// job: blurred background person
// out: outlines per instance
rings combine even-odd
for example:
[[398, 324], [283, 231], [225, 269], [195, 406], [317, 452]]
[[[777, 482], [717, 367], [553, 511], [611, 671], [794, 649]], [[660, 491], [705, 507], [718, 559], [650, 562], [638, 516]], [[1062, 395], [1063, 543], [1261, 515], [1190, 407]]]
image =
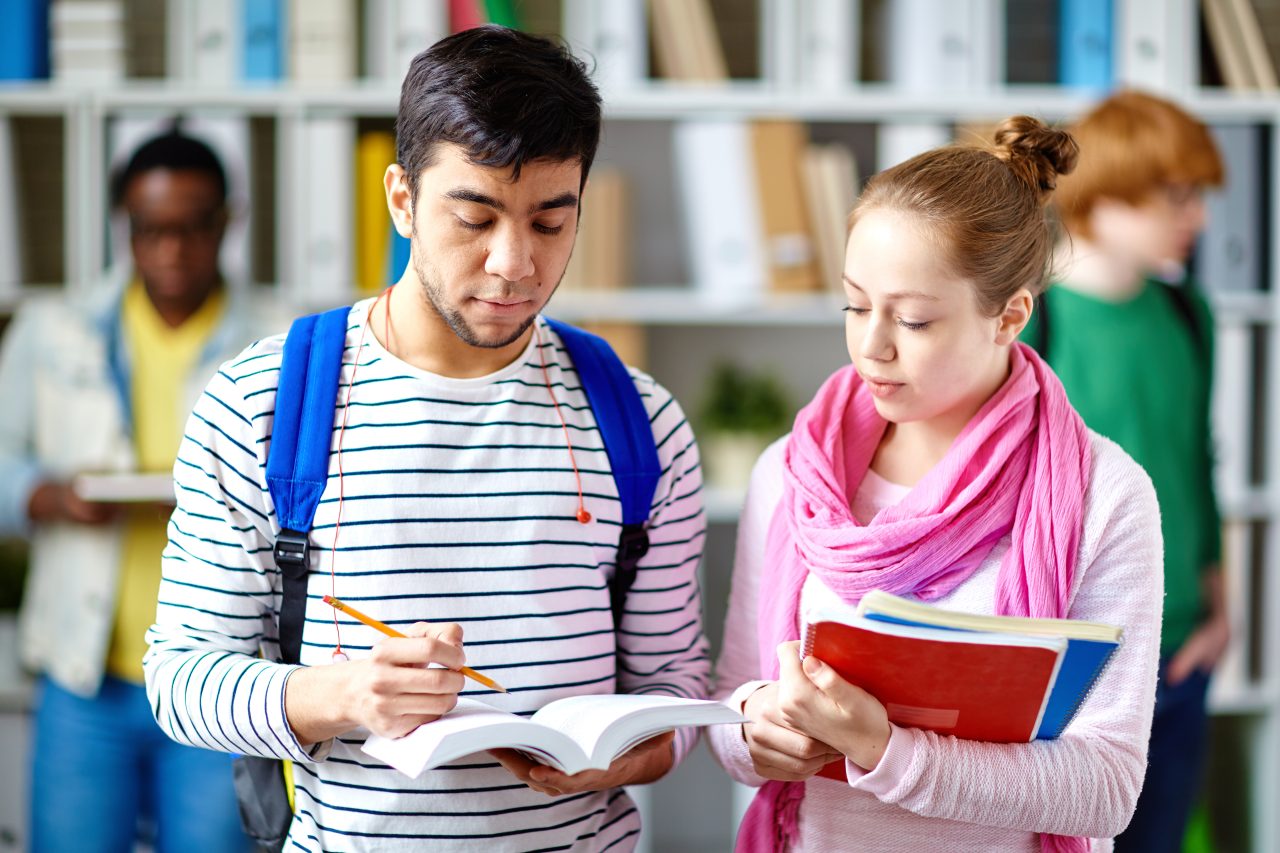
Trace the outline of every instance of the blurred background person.
[[1054, 285], [1045, 294], [1024, 338], [1040, 349], [1062, 380], [1070, 399], [1089, 427], [1119, 443], [1151, 476], [1159, 500], [1164, 541], [1165, 592], [1160, 671], [1146, 778], [1134, 819], [1116, 842], [1116, 851], [1178, 851], [1201, 783], [1208, 729], [1206, 694], [1209, 677], [1231, 637], [1221, 573], [1221, 521], [1213, 487], [1210, 407], [1213, 366], [1213, 322], [1207, 302], [1186, 274], [1186, 262], [1206, 221], [1203, 190], [1223, 184], [1223, 162], [1206, 126], [1170, 101], [1125, 90], [1102, 101], [1069, 129], [1082, 149], [1078, 170], [1060, 180], [1054, 201], [1063, 229], [1054, 261]]
[[36, 701], [32, 775], [31, 849], [42, 851], [130, 851], [140, 828], [157, 851], [236, 851], [248, 849], [233, 794], [229, 756], [180, 746], [167, 738], [156, 724], [143, 687], [144, 634], [153, 619], [170, 507], [160, 503], [121, 503], [84, 500], [71, 484], [76, 475], [89, 472], [171, 473], [188, 410], [218, 366], [249, 341], [247, 313], [222, 280], [217, 257], [228, 220], [226, 175], [217, 157], [207, 144], [173, 130], [140, 146], [114, 181], [113, 201], [127, 212], [132, 272], [123, 287], [105, 287], [97, 299], [41, 298], [26, 301], [6, 334], [0, 356], [0, 394], [6, 411], [0, 429], [0, 529], [30, 537], [30, 574], [19, 620], [23, 660], [40, 675]]

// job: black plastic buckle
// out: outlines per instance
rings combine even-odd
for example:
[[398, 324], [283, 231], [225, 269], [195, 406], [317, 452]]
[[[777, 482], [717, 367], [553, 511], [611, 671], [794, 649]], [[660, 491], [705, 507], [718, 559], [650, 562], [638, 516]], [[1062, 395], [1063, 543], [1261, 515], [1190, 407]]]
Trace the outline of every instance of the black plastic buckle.
[[276, 564], [284, 576], [289, 577], [305, 576], [309, 566], [309, 539], [307, 535], [294, 530], [282, 529], [276, 540], [273, 553]]
[[618, 551], [618, 562], [634, 563], [644, 557], [650, 549], [650, 543], [647, 531], [643, 525], [624, 525], [620, 535]]

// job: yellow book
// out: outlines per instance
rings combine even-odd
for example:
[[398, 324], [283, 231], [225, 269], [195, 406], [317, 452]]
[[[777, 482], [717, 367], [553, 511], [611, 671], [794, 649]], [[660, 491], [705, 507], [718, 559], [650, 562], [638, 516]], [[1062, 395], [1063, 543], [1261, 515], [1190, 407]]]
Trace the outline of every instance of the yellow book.
[[392, 224], [387, 207], [383, 181], [386, 168], [395, 161], [395, 139], [392, 133], [384, 131], [369, 131], [360, 135], [356, 147], [355, 160], [355, 278], [360, 294], [371, 294], [379, 292], [389, 284], [387, 273]]

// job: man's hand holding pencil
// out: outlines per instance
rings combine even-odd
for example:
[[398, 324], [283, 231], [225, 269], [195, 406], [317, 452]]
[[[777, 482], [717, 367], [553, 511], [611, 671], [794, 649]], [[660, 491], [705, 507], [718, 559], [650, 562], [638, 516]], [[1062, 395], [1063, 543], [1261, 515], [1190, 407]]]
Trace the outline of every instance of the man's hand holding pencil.
[[454, 707], [465, 680], [459, 669], [465, 665], [461, 626], [455, 623], [434, 624], [421, 622], [408, 627], [403, 636], [389, 637], [373, 646], [369, 654], [360, 659], [319, 666], [301, 667], [292, 673], [286, 685], [285, 704], [287, 718], [300, 743], [306, 745], [331, 738], [361, 726], [379, 735], [399, 738], [421, 724], [435, 720]]

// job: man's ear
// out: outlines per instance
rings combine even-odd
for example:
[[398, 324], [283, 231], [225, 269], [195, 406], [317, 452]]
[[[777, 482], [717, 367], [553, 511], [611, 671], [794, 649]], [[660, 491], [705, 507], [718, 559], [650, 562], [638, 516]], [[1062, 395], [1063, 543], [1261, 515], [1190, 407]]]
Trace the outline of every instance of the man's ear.
[[996, 342], [1001, 345], [1010, 345], [1016, 340], [1029, 321], [1034, 308], [1034, 298], [1028, 288], [1022, 288], [1013, 295], [1007, 303], [999, 319]]
[[397, 233], [405, 239], [412, 236], [413, 202], [407, 174], [401, 165], [394, 163], [388, 166], [384, 174], [384, 187], [389, 211]]

